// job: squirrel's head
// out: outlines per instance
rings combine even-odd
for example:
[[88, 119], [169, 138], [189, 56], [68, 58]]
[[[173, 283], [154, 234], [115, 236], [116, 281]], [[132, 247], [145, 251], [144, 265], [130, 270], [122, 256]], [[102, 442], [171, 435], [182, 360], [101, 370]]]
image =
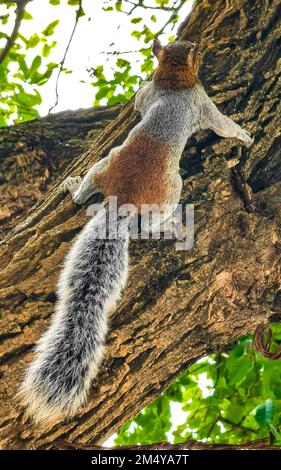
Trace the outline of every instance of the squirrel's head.
[[193, 86], [200, 81], [198, 77], [199, 61], [198, 47], [196, 44], [185, 41], [172, 42], [165, 46], [162, 46], [159, 40], [155, 39], [153, 43], [152, 50], [158, 61], [158, 66], [154, 74], [154, 79], [164, 88], [179, 89]]

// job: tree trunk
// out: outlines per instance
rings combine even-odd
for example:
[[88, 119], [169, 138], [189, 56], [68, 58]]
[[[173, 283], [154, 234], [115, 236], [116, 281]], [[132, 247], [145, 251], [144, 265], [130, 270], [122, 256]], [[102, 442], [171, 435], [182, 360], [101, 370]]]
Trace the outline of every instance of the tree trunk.
[[36, 121], [29, 122], [11, 127], [0, 129], [0, 183], [1, 187], [0, 202], [0, 237], [8, 232], [25, 213], [36, 201], [40, 200], [45, 192], [50, 189], [73, 159], [84, 151], [110, 120], [116, 118], [121, 106], [94, 108], [83, 110], [61, 112]]
[[[0, 253], [1, 271], [0, 277], [2, 313], [1, 376], [2, 445], [6, 448], [51, 448], [56, 438], [85, 443], [100, 444], [160, 393], [194, 361], [211, 352], [224, 348], [246, 333], [253, 332], [262, 321], [281, 321], [280, 263], [281, 243], [280, 237], [281, 193], [280, 126], [281, 62], [280, 58], [281, 0], [237, 0], [233, 2], [198, 0], [190, 16], [181, 27], [180, 37], [200, 43], [202, 54], [201, 78], [209, 93], [220, 109], [254, 134], [255, 142], [250, 150], [238, 148], [234, 140], [224, 140], [209, 132], [198, 133], [188, 141], [181, 163], [184, 182], [182, 203], [193, 203], [195, 207], [195, 244], [191, 251], [176, 251], [173, 241], [132, 241], [130, 248], [130, 273], [129, 282], [117, 309], [112, 316], [111, 330], [108, 336], [107, 354], [100, 373], [94, 382], [89, 403], [74, 419], [46, 428], [35, 427], [24, 415], [15, 397], [25, 366], [32, 360], [32, 347], [47, 326], [54, 308], [56, 284], [61, 264], [75, 236], [86, 221], [85, 208], [79, 208], [57, 190], [60, 182], [66, 175], [84, 174], [93, 163], [107, 155], [111, 148], [121, 143], [138, 120], [131, 103], [124, 107], [119, 116], [104, 129], [90, 148], [74, 161], [44, 200], [38, 203], [2, 244]], [[34, 123], [35, 140], [34, 149], [22, 149], [26, 158], [41, 145], [39, 132], [45, 121]], [[12, 128], [5, 130], [8, 142], [14, 132]], [[60, 158], [54, 145], [53, 158]], [[32, 127], [27, 131], [32, 135]]]

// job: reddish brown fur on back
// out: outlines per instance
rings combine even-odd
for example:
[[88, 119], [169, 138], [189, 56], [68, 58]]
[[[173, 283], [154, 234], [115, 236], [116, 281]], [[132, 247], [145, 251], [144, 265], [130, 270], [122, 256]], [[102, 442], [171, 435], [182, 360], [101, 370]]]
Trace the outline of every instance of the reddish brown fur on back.
[[165, 202], [166, 190], [165, 176], [167, 171], [168, 160], [170, 152], [168, 145], [158, 138], [149, 136], [142, 131], [133, 137], [123, 146], [116, 150], [112, 156], [109, 164], [100, 174], [95, 176], [95, 182], [99, 187], [105, 196], [117, 196], [117, 201], [119, 206], [126, 203], [134, 204], [140, 210], [140, 204], [156, 204], [160, 205]]
[[174, 42], [176, 43], [171, 43], [164, 47], [158, 52], [157, 56], [159, 63], [153, 78], [162, 88], [169, 89], [181, 89], [191, 87], [200, 82], [198, 75], [198, 57], [197, 48], [189, 45], [185, 42]]

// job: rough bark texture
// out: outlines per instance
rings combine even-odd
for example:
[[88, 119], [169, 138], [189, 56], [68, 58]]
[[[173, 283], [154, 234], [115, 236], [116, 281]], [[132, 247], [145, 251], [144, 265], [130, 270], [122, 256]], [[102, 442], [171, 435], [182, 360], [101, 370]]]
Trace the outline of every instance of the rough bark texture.
[[94, 108], [82, 110], [63, 112], [35, 121], [7, 128], [2, 128], [0, 134], [0, 183], [1, 187], [0, 202], [0, 238], [17, 223], [19, 217], [24, 215], [25, 211], [37, 201], [41, 199], [44, 193], [51, 188], [75, 157], [80, 154], [90, 145], [100, 132], [112, 119], [116, 118], [120, 110], [119, 106], [114, 107]]
[[183, 450], [240, 450], [279, 450], [279, 446], [270, 445], [269, 439], [259, 440], [240, 445], [207, 444], [197, 441], [189, 440], [185, 442], [177, 444], [164, 443], [158, 443], [150, 445], [117, 446], [113, 448], [112, 447], [98, 446], [84, 446], [80, 444], [74, 444], [66, 442], [57, 442], [56, 446], [56, 450], [77, 450], [100, 451], [113, 451], [114, 453], [117, 451], [139, 451], [164, 450], [168, 451]]
[[[208, 92], [223, 111], [252, 132], [256, 141], [249, 151], [239, 149], [234, 141], [221, 139], [210, 132], [204, 132], [188, 141], [182, 160], [183, 188], [182, 201], [195, 204], [195, 245], [191, 251], [176, 251], [172, 241], [135, 241], [130, 244], [131, 264], [129, 284], [113, 317], [106, 358], [100, 374], [94, 382], [90, 402], [75, 419], [43, 429], [38, 428], [25, 418], [16, 402], [15, 395], [25, 366], [32, 358], [32, 346], [49, 323], [55, 300], [55, 288], [60, 266], [74, 236], [86, 221], [85, 208], [78, 208], [58, 191], [59, 180], [48, 195], [30, 213], [4, 241], [0, 252], [1, 272], [0, 277], [2, 310], [1, 377], [2, 445], [7, 448], [52, 448], [53, 441], [58, 438], [83, 443], [101, 443], [162, 391], [195, 360], [208, 353], [222, 348], [249, 332], [253, 332], [258, 324], [269, 319], [281, 321], [280, 258], [281, 248], [280, 231], [281, 199], [280, 121], [281, 67], [280, 54], [281, 0], [257, 0], [215, 1], [201, 0], [196, 3], [191, 15], [181, 28], [181, 37], [200, 43], [202, 54], [201, 78]], [[138, 120], [129, 103], [85, 153], [75, 160], [64, 174], [84, 174], [91, 165], [124, 139], [130, 129]], [[22, 150], [27, 157], [38, 148], [38, 136], [33, 147]], [[44, 120], [33, 125], [38, 129]], [[54, 149], [54, 158], [60, 158]]]

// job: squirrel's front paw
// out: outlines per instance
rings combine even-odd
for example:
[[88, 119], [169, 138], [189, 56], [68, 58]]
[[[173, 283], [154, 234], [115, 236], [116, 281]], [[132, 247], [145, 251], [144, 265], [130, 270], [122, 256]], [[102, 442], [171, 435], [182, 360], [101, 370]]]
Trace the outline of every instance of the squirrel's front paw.
[[81, 183], [82, 179], [80, 176], [76, 177], [70, 177], [70, 176], [66, 178], [66, 179], [61, 185], [61, 187], [64, 192], [69, 191], [70, 193], [74, 193], [77, 190]]
[[242, 141], [244, 145], [248, 148], [251, 146], [254, 141], [254, 140], [251, 136], [249, 132], [243, 129], [241, 129], [241, 132], [238, 138]]

